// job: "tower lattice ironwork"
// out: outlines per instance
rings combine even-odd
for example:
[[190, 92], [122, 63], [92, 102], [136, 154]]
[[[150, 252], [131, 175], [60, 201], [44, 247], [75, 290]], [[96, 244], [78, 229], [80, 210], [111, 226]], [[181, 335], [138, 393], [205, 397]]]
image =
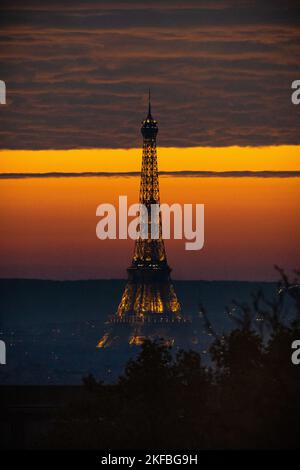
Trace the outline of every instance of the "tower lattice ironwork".
[[[140, 188], [139, 202], [147, 208], [147, 220], [142, 220], [148, 227], [148, 238], [141, 237], [136, 240], [132, 262], [128, 270], [128, 280], [116, 313], [110, 319], [110, 323], [116, 325], [131, 324], [131, 333], [129, 337], [129, 343], [138, 345], [145, 336], [144, 324], [158, 323], [180, 323], [185, 321], [181, 315], [181, 308], [170, 275], [171, 269], [168, 265], [162, 232], [161, 215], [156, 216], [157, 229], [157, 235], [154, 240], [151, 236], [151, 204], [160, 204], [159, 182], [156, 141], [158, 130], [157, 122], [153, 119], [151, 111], [150, 90], [149, 93], [148, 115], [142, 123], [141, 130], [143, 138], [143, 149]], [[106, 334], [97, 345], [101, 347], [106, 346], [110, 335]]]

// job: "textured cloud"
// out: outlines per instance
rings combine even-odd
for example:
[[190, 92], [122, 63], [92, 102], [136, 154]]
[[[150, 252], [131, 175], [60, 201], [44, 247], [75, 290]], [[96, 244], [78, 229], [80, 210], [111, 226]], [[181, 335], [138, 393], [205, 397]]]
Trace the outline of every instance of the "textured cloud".
[[0, 107], [1, 123], [1, 148], [45, 148], [132, 147], [140, 145], [140, 138], [137, 127], [145, 114], [147, 88], [152, 88], [154, 114], [160, 125], [159, 144], [163, 146], [202, 146], [299, 144], [299, 107], [291, 104], [291, 82], [300, 78], [300, 13], [299, 2], [260, 1], [164, 2], [96, 1], [82, 2], [19, 1], [1, 2], [0, 62], [1, 78], [7, 85], [7, 105]]

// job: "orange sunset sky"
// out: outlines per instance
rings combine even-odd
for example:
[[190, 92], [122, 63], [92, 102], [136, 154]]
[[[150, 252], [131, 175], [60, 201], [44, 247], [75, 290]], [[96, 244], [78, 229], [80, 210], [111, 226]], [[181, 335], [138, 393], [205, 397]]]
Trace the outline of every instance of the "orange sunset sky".
[[169, 0], [148, 2], [111, 0], [107, 1], [74, 2], [3, 0], [0, 6], [1, 20], [0, 79], [6, 82], [7, 104], [0, 107], [0, 246], [1, 252], [0, 277], [65, 279], [124, 278], [133, 253], [133, 241], [101, 241], [96, 238], [96, 207], [103, 202], [118, 202], [118, 195], [128, 195], [129, 202], [138, 202], [142, 147], [140, 124], [147, 114], [148, 89], [151, 88], [152, 115], [158, 122], [158, 158], [162, 202], [205, 203], [205, 244], [203, 250], [191, 252], [184, 251], [184, 241], [166, 241], [168, 259], [175, 279], [225, 279], [268, 280], [278, 277], [272, 266], [277, 264], [290, 271], [300, 265], [300, 171], [299, 106], [291, 103], [291, 83], [300, 78], [300, 15], [298, 2], [224, 1]]
[[[294, 145], [281, 145], [279, 146], [249, 147], [229, 146], [225, 147], [159, 148], [159, 171], [215, 171], [219, 172], [228, 171], [300, 171], [300, 146]], [[83, 149], [61, 150], [0, 150], [0, 173], [34, 173], [57, 172], [129, 172], [140, 171], [141, 161], [141, 149], [136, 147], [131, 149]]]
[[[195, 252], [184, 251], [184, 240], [166, 241], [167, 252], [174, 278], [185, 279], [223, 279], [268, 280], [277, 278], [273, 267], [275, 263], [289, 270], [296, 268], [300, 255], [299, 241], [300, 237], [299, 199], [300, 195], [299, 158], [299, 146], [280, 146], [260, 148], [158, 148], [159, 168], [167, 173], [160, 177], [161, 201], [171, 203], [205, 203], [205, 244], [202, 250]], [[95, 214], [97, 205], [107, 201], [117, 206], [119, 195], [127, 195], [129, 203], [138, 202], [139, 176], [131, 176], [128, 172], [138, 172], [141, 164], [141, 149], [118, 150], [96, 149], [62, 151], [2, 151], [0, 184], [2, 197], [0, 203], [1, 223], [0, 242], [2, 248], [1, 277], [19, 277], [60, 279], [121, 278], [126, 276], [126, 267], [130, 264], [134, 242], [130, 240], [112, 240], [102, 241], [96, 238], [95, 230], [98, 219]], [[79, 176], [83, 172], [103, 172], [102, 176]], [[209, 177], [198, 175], [196, 171], [212, 171], [214, 175]], [[241, 176], [245, 170], [254, 171], [254, 176]], [[56, 172], [59, 176], [44, 177], [40, 174]], [[63, 176], [69, 172], [79, 173], [76, 177]], [[268, 177], [262, 177], [261, 171], [272, 172]], [[25, 177], [27, 173], [37, 173], [36, 177]], [[196, 172], [187, 175], [182, 170]], [[230, 172], [226, 177], [221, 172]]]

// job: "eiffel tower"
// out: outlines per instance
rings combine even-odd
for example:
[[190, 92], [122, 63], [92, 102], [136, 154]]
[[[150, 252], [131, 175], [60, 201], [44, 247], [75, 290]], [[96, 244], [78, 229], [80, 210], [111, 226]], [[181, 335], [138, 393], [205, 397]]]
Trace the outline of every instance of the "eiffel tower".
[[148, 211], [147, 220], [142, 220], [142, 224], [147, 225], [148, 238], [138, 238], [135, 243], [133, 258], [130, 266], [127, 270], [128, 274], [128, 280], [116, 313], [110, 317], [107, 323], [111, 328], [98, 343], [98, 347], [108, 347], [113, 341], [127, 336], [129, 344], [140, 345], [147, 338], [153, 338], [157, 336], [166, 337], [166, 343], [175, 341], [165, 329], [169, 330], [171, 325], [185, 323], [186, 321], [181, 314], [181, 307], [177, 297], [170, 277], [171, 269], [168, 264], [162, 233], [161, 214], [156, 218], [158, 236], [154, 239], [151, 235], [151, 204], [160, 204], [159, 184], [156, 139], [158, 131], [157, 121], [153, 119], [151, 110], [150, 89], [149, 92], [148, 113], [146, 119], [142, 121], [141, 131], [143, 138], [143, 150], [139, 202], [145, 206]]

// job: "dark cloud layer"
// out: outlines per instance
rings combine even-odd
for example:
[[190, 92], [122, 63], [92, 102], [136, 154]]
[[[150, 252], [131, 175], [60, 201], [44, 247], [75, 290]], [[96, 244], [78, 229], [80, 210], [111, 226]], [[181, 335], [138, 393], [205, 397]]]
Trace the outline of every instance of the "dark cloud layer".
[[173, 2], [87, 1], [62, 2], [13, 0], [1, 2], [0, 63], [0, 79], [6, 80], [8, 105], [0, 107], [1, 129], [1, 148], [40, 148], [134, 147], [141, 144], [137, 126], [145, 114], [147, 88], [152, 88], [154, 114], [160, 125], [159, 144], [163, 146], [202, 146], [299, 144], [299, 108], [291, 103], [291, 82], [300, 78], [300, 6], [298, 1], [202, 1]]

